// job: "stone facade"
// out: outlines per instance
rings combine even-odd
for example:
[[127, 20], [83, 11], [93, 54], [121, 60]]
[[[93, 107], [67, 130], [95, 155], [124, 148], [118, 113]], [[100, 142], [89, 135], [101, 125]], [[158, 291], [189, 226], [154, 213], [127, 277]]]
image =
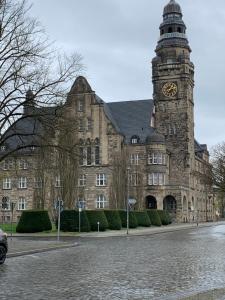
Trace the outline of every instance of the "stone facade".
[[[116, 208], [125, 209], [128, 196], [136, 200], [136, 204], [131, 209], [149, 209], [156, 208], [169, 210], [174, 220], [178, 222], [209, 221], [214, 219], [214, 201], [210, 177], [211, 167], [209, 163], [209, 156], [206, 145], [199, 144], [194, 137], [194, 101], [193, 97], [194, 79], [194, 66], [190, 59], [191, 52], [186, 35], [186, 27], [182, 19], [181, 7], [173, 0], [164, 8], [163, 22], [160, 26], [160, 37], [156, 49], [156, 57], [152, 60], [153, 100], [145, 100], [107, 103], [97, 96], [83, 76], [77, 78], [68, 95], [62, 114], [65, 118], [68, 117], [77, 124], [76, 138], [79, 155], [79, 166], [73, 170], [77, 173], [77, 184], [66, 187], [77, 190], [73, 200], [64, 204], [65, 208], [72, 208], [77, 207], [77, 203], [88, 209]], [[48, 208], [54, 215], [54, 203], [64, 194], [60, 192], [64, 187], [57, 176], [57, 171], [54, 163], [44, 171], [44, 182], [36, 178], [40, 157], [34, 148], [23, 151], [3, 161], [1, 173], [2, 186], [0, 198], [6, 201], [16, 203], [16, 209], [14, 213], [14, 221], [19, 217], [23, 209], [42, 207]], [[9, 205], [1, 211], [2, 216], [6, 221], [10, 219]], [[51, 137], [54, 143], [58, 144], [57, 135], [57, 129]], [[18, 141], [5, 146], [2, 153], [12, 146], [16, 147]], [[32, 115], [32, 110], [26, 108], [23, 113]], [[33, 107], [35, 102], [30, 92], [29, 96]], [[57, 160], [53, 150], [52, 156]]]

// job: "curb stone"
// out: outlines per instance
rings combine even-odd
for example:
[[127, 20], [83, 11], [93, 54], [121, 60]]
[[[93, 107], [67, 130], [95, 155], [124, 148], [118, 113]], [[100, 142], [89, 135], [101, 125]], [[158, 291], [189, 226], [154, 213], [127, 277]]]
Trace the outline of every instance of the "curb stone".
[[74, 247], [79, 246], [79, 243], [72, 243], [74, 244], [60, 245], [46, 248], [34, 249], [29, 250], [25, 251], [21, 251], [19, 252], [9, 253], [7, 254], [7, 258], [11, 258], [16, 257], [29, 255], [33, 254], [46, 252], [56, 250], [65, 249]]

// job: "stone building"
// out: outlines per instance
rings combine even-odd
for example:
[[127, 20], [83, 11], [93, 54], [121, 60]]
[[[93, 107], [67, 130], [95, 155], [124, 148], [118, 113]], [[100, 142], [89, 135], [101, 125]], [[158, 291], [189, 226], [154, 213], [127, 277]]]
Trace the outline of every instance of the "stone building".
[[[183, 21], [181, 7], [173, 0], [165, 6], [163, 13], [163, 21], [160, 27], [160, 35], [152, 62], [153, 99], [107, 103], [94, 92], [84, 77], [78, 77], [71, 88], [64, 106], [37, 108], [31, 91], [27, 93], [28, 104], [24, 109], [24, 118], [12, 126], [6, 134], [14, 133], [1, 150], [2, 154], [22, 145], [21, 149], [5, 159], [2, 163], [1, 175], [2, 185], [0, 198], [5, 205], [1, 212], [2, 216], [6, 221], [10, 219], [10, 201], [16, 203], [15, 218], [19, 218], [22, 210], [41, 207], [54, 211], [54, 203], [58, 200], [63, 200], [66, 208], [81, 206], [86, 209], [125, 208], [128, 196], [137, 202], [131, 209], [168, 209], [176, 222], [206, 221], [214, 219], [213, 195], [210, 176], [211, 170], [207, 146], [197, 142], [194, 137], [194, 101], [193, 97], [194, 79], [194, 66], [190, 59], [191, 51], [186, 34], [186, 27]], [[38, 145], [42, 134], [55, 144], [59, 144], [60, 126], [58, 115], [59, 111], [61, 120], [69, 118], [76, 127], [74, 133], [63, 134], [70, 141], [74, 140], [76, 147], [74, 164], [64, 168], [64, 181], [56, 163], [59, 159], [54, 148], [47, 155], [48, 166], [43, 160]], [[46, 128], [36, 116], [43, 116], [53, 125], [46, 136]], [[24, 138], [19, 134], [28, 133]], [[68, 184], [72, 177], [75, 182]]]

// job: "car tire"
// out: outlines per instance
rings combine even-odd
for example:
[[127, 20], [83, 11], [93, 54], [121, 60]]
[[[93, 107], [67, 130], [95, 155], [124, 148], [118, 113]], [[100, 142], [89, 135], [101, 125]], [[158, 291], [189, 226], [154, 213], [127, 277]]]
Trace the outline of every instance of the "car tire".
[[1, 245], [0, 246], [0, 265], [4, 263], [6, 258], [6, 252], [7, 252], [5, 247]]

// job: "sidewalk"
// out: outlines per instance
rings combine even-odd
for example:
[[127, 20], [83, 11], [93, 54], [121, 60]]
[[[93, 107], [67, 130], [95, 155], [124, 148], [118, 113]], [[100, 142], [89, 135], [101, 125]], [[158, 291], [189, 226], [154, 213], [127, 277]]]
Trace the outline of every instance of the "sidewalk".
[[[56, 233], [44, 234], [13, 234], [13, 237], [8, 236], [8, 241], [9, 249], [7, 257], [14, 257], [43, 252], [67, 248], [74, 247], [79, 245], [79, 238], [95, 238], [118, 237], [127, 237], [127, 229], [122, 229], [117, 231], [109, 230], [102, 232], [76, 233], [67, 233], [61, 232], [60, 235], [61, 239], [59, 243], [57, 240]], [[129, 229], [129, 236], [135, 236], [152, 235], [184, 230], [194, 229], [198, 230], [199, 228], [217, 226], [221, 225], [225, 225], [225, 221], [221, 221], [219, 222], [205, 223], [201, 223], [197, 227], [196, 223], [188, 224], [172, 224], [168, 226], [155, 227], [153, 226], [148, 228], [142, 227], [135, 229]], [[62, 241], [65, 237], [69, 238], [70, 242]]]

